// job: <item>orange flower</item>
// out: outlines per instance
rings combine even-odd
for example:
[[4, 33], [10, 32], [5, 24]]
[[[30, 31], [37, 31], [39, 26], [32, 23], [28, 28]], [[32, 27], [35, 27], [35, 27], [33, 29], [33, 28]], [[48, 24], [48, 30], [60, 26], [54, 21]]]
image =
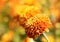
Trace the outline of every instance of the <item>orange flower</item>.
[[2, 9], [6, 1], [7, 0], [0, 0], [0, 11]]
[[3, 42], [7, 42], [11, 41], [14, 37], [14, 32], [13, 31], [9, 31], [9, 32], [5, 34], [2, 36], [2, 40]]
[[[41, 13], [40, 9], [41, 9], [40, 5], [37, 0], [20, 0], [20, 1], [18, 1], [18, 2], [16, 1], [16, 2], [15, 1], [14, 2], [12, 1], [12, 2], [10, 2], [13, 5], [11, 6], [11, 14], [10, 15], [13, 16], [13, 17], [17, 15], [23, 16], [23, 15], [25, 16], [29, 14], [33, 14], [34, 15], [38, 13]], [[34, 3], [34, 5], [28, 5]], [[36, 1], [36, 3], [34, 3]], [[21, 3], [23, 3], [22, 5]], [[31, 15], [29, 15], [30, 17]], [[27, 3], [27, 4], [26, 3]], [[27, 16], [28, 17], [28, 16]]]
[[28, 37], [33, 38], [35, 38], [41, 34], [46, 31], [47, 28], [50, 28], [51, 24], [51, 23], [48, 17], [44, 15], [40, 14], [38, 14], [28, 19], [25, 25], [26, 25], [25, 28], [26, 33]]
[[[23, 17], [28, 18], [36, 14], [41, 13], [40, 8], [38, 6], [34, 6], [22, 5], [16, 5], [13, 9], [13, 10], [16, 14], [14, 15], [18, 15], [22, 17], [25, 16]], [[29, 15], [29, 16], [28, 17], [28, 15]]]

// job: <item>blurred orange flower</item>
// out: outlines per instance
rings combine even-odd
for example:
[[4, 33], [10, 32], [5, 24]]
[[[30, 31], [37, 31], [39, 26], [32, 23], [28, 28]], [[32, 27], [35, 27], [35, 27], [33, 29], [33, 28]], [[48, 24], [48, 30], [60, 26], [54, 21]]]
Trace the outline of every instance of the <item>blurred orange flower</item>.
[[4, 5], [7, 0], [0, 0], [0, 9], [1, 11]]
[[10, 42], [14, 37], [14, 32], [12, 31], [10, 31], [6, 33], [2, 36], [2, 41], [5, 42]]

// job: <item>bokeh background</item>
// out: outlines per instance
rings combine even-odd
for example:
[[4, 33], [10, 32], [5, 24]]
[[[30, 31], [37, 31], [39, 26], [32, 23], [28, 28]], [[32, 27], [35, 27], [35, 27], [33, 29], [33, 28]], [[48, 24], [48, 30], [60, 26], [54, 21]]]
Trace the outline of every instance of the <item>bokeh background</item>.
[[[16, 5], [20, 3], [24, 3], [22, 2], [24, 1], [20, 2], [22, 0], [0, 0], [0, 42], [20, 42], [24, 41], [24, 40], [26, 37], [25, 31], [23, 27], [19, 25], [18, 26], [19, 22], [15, 22], [17, 21], [13, 18], [14, 15], [12, 14], [14, 13], [13, 9], [11, 13], [11, 7], [15, 8], [14, 7], [14, 5]], [[41, 9], [41, 13], [46, 15], [49, 16], [50, 19], [52, 23], [53, 27], [49, 29], [49, 33], [46, 33], [47, 37], [49, 38], [50, 42], [60, 42], [60, 0], [39, 0], [40, 6], [42, 7], [40, 7]], [[40, 36], [34, 41], [39, 42], [47, 42], [47, 41], [43, 35]], [[33, 0], [29, 0], [31, 1]], [[6, 41], [7, 40], [9, 41]]]

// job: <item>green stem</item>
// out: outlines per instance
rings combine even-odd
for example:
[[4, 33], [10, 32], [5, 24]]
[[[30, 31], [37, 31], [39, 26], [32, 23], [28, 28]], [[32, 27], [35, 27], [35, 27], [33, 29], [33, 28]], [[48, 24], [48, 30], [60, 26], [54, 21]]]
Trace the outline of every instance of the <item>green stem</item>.
[[43, 34], [47, 41], [47, 42], [51, 42], [50, 41], [46, 35], [45, 31]]

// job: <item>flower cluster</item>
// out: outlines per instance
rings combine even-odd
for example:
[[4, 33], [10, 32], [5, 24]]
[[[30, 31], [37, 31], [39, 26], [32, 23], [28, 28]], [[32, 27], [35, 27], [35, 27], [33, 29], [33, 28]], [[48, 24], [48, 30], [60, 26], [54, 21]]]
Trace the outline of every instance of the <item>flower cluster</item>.
[[[38, 36], [43, 33], [46, 29], [47, 27], [48, 29], [51, 25], [51, 23], [48, 17], [42, 14], [41, 15], [40, 6], [41, 5], [37, 4], [39, 3], [34, 0], [27, 0], [23, 2], [25, 2], [25, 4], [20, 5], [22, 4], [19, 5], [15, 5], [14, 9], [13, 7], [15, 13], [17, 14], [15, 15], [19, 15], [18, 22], [19, 20], [19, 24], [25, 28], [25, 31], [28, 37], [33, 38], [37, 37]], [[34, 1], [37, 2], [33, 4]]]

